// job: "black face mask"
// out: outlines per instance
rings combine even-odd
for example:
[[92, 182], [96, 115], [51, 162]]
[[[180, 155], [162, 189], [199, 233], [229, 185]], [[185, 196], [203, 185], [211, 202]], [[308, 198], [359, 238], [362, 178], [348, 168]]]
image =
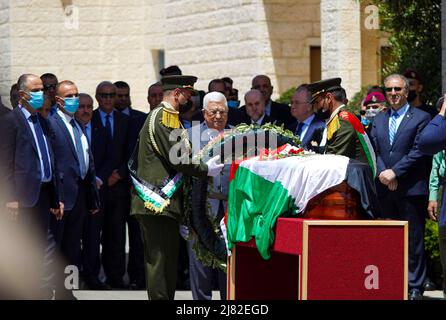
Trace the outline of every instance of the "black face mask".
[[186, 113], [186, 112], [190, 111], [193, 106], [193, 102], [190, 100], [189, 100], [184, 104], [179, 106], [179, 112], [182, 114]]
[[[330, 116], [330, 112], [329, 110], [325, 111], [322, 110], [324, 109], [323, 107], [318, 110], [317, 110], [315, 114], [319, 119], [324, 120], [328, 119]], [[325, 105], [325, 99], [324, 101], [324, 107]]]
[[321, 109], [316, 112], [316, 115], [319, 119], [324, 120], [328, 119], [330, 117], [330, 113], [327, 109], [327, 111], [323, 111], [323, 109]]
[[407, 97], [408, 102], [410, 102], [414, 101], [417, 95], [416, 91], [414, 90], [409, 90], [408, 95], [408, 99]]

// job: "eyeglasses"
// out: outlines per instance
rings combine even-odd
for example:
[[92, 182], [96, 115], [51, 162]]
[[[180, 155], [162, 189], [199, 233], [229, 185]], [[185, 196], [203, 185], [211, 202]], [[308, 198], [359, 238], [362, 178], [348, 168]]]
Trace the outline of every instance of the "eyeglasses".
[[207, 110], [205, 111], [209, 114], [213, 117], [215, 117], [217, 114], [221, 114], [219, 115], [223, 116], [227, 115], [228, 111], [216, 110]]
[[387, 92], [392, 92], [393, 89], [395, 92], [398, 92], [402, 90], [402, 88], [400, 87], [386, 87], [385, 90]]
[[117, 97], [120, 98], [128, 98], [129, 96], [129, 94], [117, 94]]
[[56, 88], [57, 84], [47, 84], [49, 85], [44, 85], [44, 90], [47, 91], [51, 89], [55, 90], [54, 89]]
[[113, 98], [117, 95], [114, 93], [98, 93], [98, 96], [105, 99], [106, 98]]

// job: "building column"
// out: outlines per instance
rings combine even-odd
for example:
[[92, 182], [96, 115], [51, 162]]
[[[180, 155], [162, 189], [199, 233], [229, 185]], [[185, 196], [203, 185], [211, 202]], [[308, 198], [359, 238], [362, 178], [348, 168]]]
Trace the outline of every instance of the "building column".
[[442, 0], [441, 3], [441, 34], [442, 54], [442, 93], [446, 93], [446, 0]]
[[321, 14], [321, 49], [322, 79], [337, 77], [342, 77], [342, 85], [345, 89], [349, 98], [353, 97], [356, 92], [360, 91], [361, 87], [361, 51], [360, 2], [355, 0], [339, 0], [335, 1], [329, 0], [321, 0], [320, 10]]

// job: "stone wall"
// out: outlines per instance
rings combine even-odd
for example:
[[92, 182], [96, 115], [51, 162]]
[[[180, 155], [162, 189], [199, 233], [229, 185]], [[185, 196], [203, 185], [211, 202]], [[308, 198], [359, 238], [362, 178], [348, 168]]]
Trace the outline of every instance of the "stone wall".
[[[166, 64], [179, 64], [185, 72], [199, 77], [197, 87], [206, 91], [209, 80], [230, 75], [234, 81], [234, 86], [240, 90], [240, 99], [251, 86], [251, 80], [257, 74], [266, 74], [270, 76], [275, 89], [274, 97], [296, 84], [309, 81], [309, 48], [307, 38], [319, 37], [319, 0], [263, 0], [230, 0], [226, 1], [208, 0], [168, 0], [166, 6], [167, 17], [166, 26]], [[177, 5], [181, 2], [182, 6]]]
[[10, 12], [9, 1], [3, 0], [0, 3], [0, 94], [2, 97], [2, 101], [5, 105], [9, 105], [9, 89], [10, 83], [9, 79], [11, 71], [11, 49], [10, 26]]
[[[159, 79], [159, 50], [165, 50], [165, 65], [179, 64], [185, 74], [193, 74], [199, 78], [197, 89], [207, 90], [207, 84], [212, 79], [230, 75], [234, 80], [234, 86], [240, 90], [240, 99], [251, 86], [251, 79], [257, 74], [267, 74], [271, 78], [274, 89], [273, 99], [291, 87], [310, 81], [310, 45], [322, 45], [322, 78], [341, 76], [349, 97], [360, 89], [361, 83], [368, 84], [376, 81], [379, 64], [379, 46], [376, 33], [361, 29], [360, 2], [353, 0], [168, 0], [0, 0], [0, 94], [7, 100], [11, 84], [16, 81], [19, 75], [26, 72], [40, 74], [47, 72], [55, 73], [61, 79], [70, 79], [77, 83], [81, 91], [94, 95], [96, 85], [103, 80], [125, 80], [131, 85], [133, 104], [138, 109], [147, 111], [147, 87]], [[73, 5], [78, 13], [78, 26], [72, 29], [66, 22], [66, 12]]]
[[[3, 71], [0, 86], [2, 95], [9, 93], [9, 87], [23, 72], [39, 74], [47, 72], [55, 73], [60, 80], [67, 79], [73, 80], [78, 86], [79, 90], [94, 95], [96, 85], [103, 80], [117, 81], [124, 80], [131, 85], [133, 104], [137, 109], [148, 110], [146, 98], [148, 86], [158, 79], [151, 53], [152, 48], [159, 48], [159, 17], [163, 17], [164, 11], [155, 12], [163, 1], [157, 0], [150, 1], [138, 0], [125, 1], [115, 0], [60, 0], [10, 0], [9, 16], [10, 20], [10, 48], [11, 52], [10, 71]], [[78, 11], [78, 29], [67, 27], [64, 18], [66, 9], [73, 4]], [[148, 28], [152, 20], [155, 24], [153, 29]], [[3, 5], [9, 1], [2, 0]], [[153, 37], [150, 30], [154, 30]]]
[[353, 0], [321, 0], [321, 34], [322, 56], [322, 78], [342, 77], [342, 86], [346, 89], [347, 95], [350, 98], [360, 90], [362, 77], [361, 72], [362, 68], [361, 45], [360, 8], [359, 1]]
[[265, 72], [275, 76], [278, 84], [277, 88], [280, 93], [288, 89], [310, 81], [310, 46], [320, 42], [320, 13], [319, 0], [266, 0], [264, 3], [268, 28], [268, 36], [271, 48], [272, 48], [271, 55], [263, 57], [266, 63], [265, 68]]

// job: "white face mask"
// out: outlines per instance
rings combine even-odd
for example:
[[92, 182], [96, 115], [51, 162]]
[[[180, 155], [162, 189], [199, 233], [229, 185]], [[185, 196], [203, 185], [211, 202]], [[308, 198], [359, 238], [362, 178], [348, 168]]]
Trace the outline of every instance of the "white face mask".
[[374, 118], [377, 114], [379, 114], [381, 108], [375, 108], [377, 109], [369, 108], [371, 109], [367, 109], [366, 112], [365, 117], [370, 120]]

